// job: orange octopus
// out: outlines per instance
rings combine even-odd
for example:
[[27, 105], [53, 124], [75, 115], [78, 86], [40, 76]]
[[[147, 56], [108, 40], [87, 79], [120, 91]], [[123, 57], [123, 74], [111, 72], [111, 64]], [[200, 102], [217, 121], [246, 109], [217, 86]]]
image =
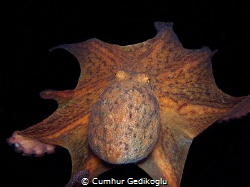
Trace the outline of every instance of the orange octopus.
[[24, 130], [14, 132], [12, 136], [7, 140], [9, 144], [14, 144], [16, 151], [21, 152], [25, 155], [32, 155], [41, 156], [45, 153], [53, 153], [56, 146], [60, 146], [69, 150], [72, 161], [72, 179], [66, 186], [80, 186], [80, 179], [84, 177], [93, 178], [118, 164], [135, 163], [144, 170], [154, 179], [166, 179], [170, 187], [179, 187], [185, 162], [192, 140], [205, 129], [218, 120], [227, 120], [233, 118], [238, 118], [250, 112], [250, 97], [233, 97], [224, 93], [216, 86], [212, 71], [211, 58], [214, 53], [207, 47], [195, 50], [185, 49], [179, 41], [172, 28], [172, 23], [155, 22], [155, 27], [158, 32], [155, 37], [144, 42], [132, 45], [122, 46], [105, 43], [97, 39], [91, 39], [81, 43], [61, 45], [51, 49], [62, 48], [73, 54], [79, 60], [81, 71], [78, 83], [75, 89], [62, 91], [48, 90], [41, 92], [41, 97], [45, 99], [55, 99], [58, 103], [59, 107], [53, 114], [39, 123]]

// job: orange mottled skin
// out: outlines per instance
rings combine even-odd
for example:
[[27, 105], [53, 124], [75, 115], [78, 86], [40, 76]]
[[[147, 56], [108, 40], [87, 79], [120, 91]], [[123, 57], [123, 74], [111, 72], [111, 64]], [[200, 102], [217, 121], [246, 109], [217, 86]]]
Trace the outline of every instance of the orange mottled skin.
[[[34, 153], [49, 149], [51, 145], [64, 147], [68, 149], [71, 155], [72, 163], [72, 176], [82, 170], [86, 169], [90, 171], [90, 178], [95, 177], [114, 166], [102, 160], [112, 163], [119, 163], [120, 160], [129, 158], [128, 162], [139, 161], [136, 163], [155, 179], [162, 178], [168, 180], [169, 187], [179, 187], [184, 165], [192, 139], [217, 120], [229, 119], [233, 117], [238, 117], [250, 112], [250, 97], [233, 97], [224, 93], [216, 86], [213, 76], [211, 63], [212, 51], [205, 47], [193, 50], [183, 48], [174, 32], [170, 23], [156, 23], [155, 26], [158, 32], [154, 38], [138, 44], [123, 46], [108, 44], [96, 39], [91, 39], [81, 43], [61, 45], [54, 48], [62, 48], [73, 54], [79, 60], [81, 72], [77, 86], [74, 90], [58, 91], [48, 90], [41, 93], [41, 97], [47, 99], [55, 99], [59, 105], [58, 109], [50, 116], [39, 123], [24, 130], [18, 131], [8, 139], [10, 144], [16, 144], [20, 151], [26, 151], [26, 138], [31, 146], [32, 140], [40, 142], [39, 151], [35, 146], [30, 149]], [[135, 111], [136, 106], [146, 107], [144, 117], [152, 115], [152, 111], [157, 110], [151, 122], [152, 126], [144, 129], [145, 136], [134, 133], [125, 128], [119, 135], [123, 142], [127, 140], [127, 148], [131, 154], [126, 156], [123, 151], [116, 152], [112, 149], [105, 155], [101, 149], [100, 144], [106, 149], [113, 146], [117, 147], [115, 133], [111, 133], [119, 129], [119, 120], [111, 125], [111, 131], [107, 131], [104, 141], [100, 142], [102, 121], [94, 122], [98, 127], [94, 126], [95, 131], [90, 130], [88, 137], [88, 124], [93, 125], [93, 121], [103, 119], [107, 121], [107, 116], [101, 117], [92, 111], [103, 110], [108, 115], [114, 115], [115, 119], [124, 118], [128, 128], [133, 124], [127, 115], [131, 111]], [[109, 98], [106, 88], [109, 88], [114, 96], [122, 93], [122, 97], [131, 99], [124, 102], [135, 105], [131, 108], [124, 112], [118, 105], [114, 112], [96, 108], [96, 102], [103, 102], [102, 97]], [[142, 142], [136, 146], [147, 145], [151, 148], [141, 156], [136, 151], [132, 153], [134, 139], [128, 139], [135, 134], [136, 139]], [[118, 82], [130, 76], [125, 72], [132, 72], [133, 76], [140, 75], [136, 83], [132, 81]], [[143, 88], [143, 92], [137, 92], [137, 96], [125, 94], [126, 85], [131, 91]], [[147, 99], [143, 100], [143, 95], [149, 98], [151, 93], [155, 101], [157, 100], [157, 107]], [[146, 81], [145, 77], [150, 79], [150, 86], [143, 87], [141, 82]], [[111, 86], [119, 83], [120, 92]], [[144, 104], [135, 104], [137, 98]], [[141, 121], [139, 129], [143, 127], [145, 121]], [[88, 141], [91, 145], [97, 155], [92, 152]], [[108, 127], [108, 123], [104, 123], [104, 129]], [[114, 104], [113, 97], [108, 101]], [[139, 119], [140, 112], [137, 117], [131, 120]], [[89, 118], [94, 119], [91, 123]], [[150, 139], [151, 133], [154, 138]], [[147, 157], [140, 161], [142, 157]], [[157, 137], [157, 143], [154, 142]], [[131, 158], [139, 158], [134, 160]]]
[[102, 93], [98, 102], [93, 106], [88, 128], [89, 128], [88, 136], [89, 144], [95, 154], [108, 163], [119, 164], [133, 163], [139, 161], [148, 156], [148, 155], [152, 150], [158, 138], [160, 122], [158, 102], [150, 88], [149, 79], [145, 74], [132, 74], [131, 76], [128, 72], [119, 71], [116, 75], [118, 80], [110, 86]]

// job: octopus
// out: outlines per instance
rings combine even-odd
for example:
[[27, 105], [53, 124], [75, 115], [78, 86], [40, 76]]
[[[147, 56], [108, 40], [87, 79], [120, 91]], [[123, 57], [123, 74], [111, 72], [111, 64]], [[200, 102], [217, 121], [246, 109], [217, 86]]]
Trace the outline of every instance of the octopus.
[[8, 143], [15, 146], [16, 151], [28, 155], [43, 156], [44, 153], [53, 153], [58, 145], [69, 150], [72, 162], [72, 176], [70, 182], [65, 186], [81, 186], [80, 180], [87, 177], [89, 180], [118, 165], [132, 163], [136, 164], [145, 171], [154, 179], [165, 179], [170, 187], [179, 187], [187, 154], [194, 138], [215, 122], [236, 118], [240, 118], [250, 112], [250, 96], [234, 97], [225, 93], [217, 87], [213, 76], [211, 59], [214, 54], [207, 46], [200, 49], [187, 49], [183, 47], [173, 30], [173, 23], [156, 22], [155, 27], [158, 34], [153, 38], [141, 43], [124, 46], [109, 44], [94, 38], [80, 43], [60, 45], [51, 49], [63, 49], [74, 55], [79, 61], [81, 71], [77, 86], [74, 90], [57, 91], [53, 90], [46, 90], [40, 93], [41, 98], [57, 100], [58, 106], [57, 110], [47, 118], [35, 125], [23, 130], [15, 131], [11, 137], [7, 139]]

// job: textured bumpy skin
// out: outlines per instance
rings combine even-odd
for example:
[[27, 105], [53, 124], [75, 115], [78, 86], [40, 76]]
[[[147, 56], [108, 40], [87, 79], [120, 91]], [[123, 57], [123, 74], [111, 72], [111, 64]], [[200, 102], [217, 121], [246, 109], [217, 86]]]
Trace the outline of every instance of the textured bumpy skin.
[[[150, 154], [137, 164], [155, 179], [162, 178], [168, 180], [169, 187], [179, 187], [185, 162], [192, 139], [217, 120], [225, 120], [244, 115], [250, 111], [250, 97], [233, 97], [224, 93], [216, 86], [212, 72], [211, 59], [213, 52], [205, 47], [193, 50], [183, 48], [177, 37], [173, 31], [171, 23], [158, 23], [154, 24], [158, 32], [156, 37], [141, 43], [125, 46], [114, 45], [105, 43], [97, 39], [91, 39], [81, 43], [61, 45], [54, 48], [63, 48], [75, 56], [80, 64], [81, 72], [77, 86], [74, 90], [58, 91], [48, 90], [41, 93], [41, 97], [47, 99], [55, 99], [58, 103], [58, 109], [50, 116], [39, 123], [24, 130], [15, 132], [7, 141], [11, 144], [21, 145], [22, 149], [26, 154], [39, 152], [41, 154], [40, 150], [46, 151], [50, 145], [58, 145], [68, 149], [72, 157], [72, 180], [78, 177], [73, 176], [83, 170], [88, 170], [92, 179], [114, 165], [108, 164], [94, 154], [89, 146], [88, 142], [100, 157], [112, 163], [116, 163], [126, 159], [134, 161], [130, 158], [140, 158], [139, 152], [135, 151], [136, 147], [146, 146], [142, 150], [150, 150], [154, 143], [159, 121], [156, 110], [156, 99], [159, 106], [160, 128], [157, 141]], [[121, 123], [127, 120], [131, 123], [121, 124], [115, 122], [110, 124], [114, 133], [97, 132], [96, 137], [94, 131], [101, 129], [100, 119], [105, 121], [103, 130], [110, 128], [108, 122], [111, 118], [107, 116], [97, 115], [98, 110], [114, 117], [112, 119], [119, 119]], [[141, 134], [128, 129], [134, 128], [132, 121], [140, 119], [142, 114], [145, 120], [141, 120], [140, 129], [149, 122], [150, 129], [145, 128]], [[116, 103], [120, 101], [117, 95], [126, 100], [124, 106], [129, 108], [123, 111]], [[112, 150], [104, 154], [100, 145]], [[136, 110], [137, 105], [144, 108], [145, 113]], [[119, 152], [113, 151], [113, 147], [123, 147]], [[134, 146], [132, 142], [138, 139], [143, 141]], [[145, 77], [150, 79], [150, 85], [145, 85]], [[116, 140], [121, 137], [123, 143], [119, 146]], [[116, 111], [109, 109], [107, 105], [117, 107]], [[91, 114], [90, 131], [88, 140], [88, 127]], [[145, 103], [135, 103], [136, 98]], [[132, 154], [127, 156], [123, 155], [127, 151]], [[105, 104], [105, 98], [108, 99], [109, 105]], [[130, 93], [125, 94], [126, 86]], [[125, 126], [121, 133], [118, 129]], [[149, 152], [144, 151], [144, 158]], [[112, 94], [115, 98], [107, 98]], [[38, 143], [39, 150], [35, 150]], [[75, 184], [74, 180], [68, 184]], [[150, 122], [149, 115], [153, 118]], [[134, 105], [129, 109], [130, 104]], [[135, 134], [136, 139], [132, 138]], [[153, 139], [150, 139], [151, 134]]]
[[89, 144], [95, 154], [107, 162], [115, 164], [123, 164], [136, 162], [146, 157], [152, 150], [158, 138], [158, 134], [160, 123], [159, 110], [157, 100], [149, 88], [149, 78], [144, 74], [128, 75], [130, 74], [119, 70], [117, 74], [117, 81], [106, 89], [101, 95], [99, 100], [94, 106], [91, 114], [88, 128], [89, 132], [88, 136]]

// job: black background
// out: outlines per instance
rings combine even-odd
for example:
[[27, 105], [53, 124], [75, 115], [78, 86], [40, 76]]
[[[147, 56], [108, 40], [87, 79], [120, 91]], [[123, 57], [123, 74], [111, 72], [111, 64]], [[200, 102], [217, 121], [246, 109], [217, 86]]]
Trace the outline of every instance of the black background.
[[[155, 36], [156, 32], [152, 24], [156, 21], [174, 22], [174, 30], [185, 48], [194, 49], [206, 46], [213, 50], [219, 50], [212, 59], [214, 74], [218, 87], [228, 94], [235, 96], [241, 96], [250, 94], [249, 52], [250, 36], [249, 16], [248, 3], [243, 4], [239, 1], [232, 1], [224, 2], [216, 0], [205, 1], [193, 0], [181, 1], [177, 0], [171, 1], [125, 1], [84, 1], [76, 0], [66, 1], [52, 0], [48, 2], [32, 0], [34, 1], [0, 1], [1, 67], [1, 130], [1, 149], [0, 153], [1, 175], [1, 181], [0, 185], [9, 187], [18, 186], [60, 187], [65, 185], [70, 178], [71, 166], [70, 157], [66, 149], [58, 149], [56, 153], [39, 158], [23, 157], [13, 151], [11, 147], [7, 145], [5, 139], [11, 135], [13, 131], [26, 128], [44, 119], [56, 110], [57, 106], [56, 102], [52, 100], [44, 100], [39, 98], [39, 92], [46, 89], [55, 89], [59, 90], [72, 89], [76, 86], [80, 71], [77, 60], [69, 54], [61, 50], [49, 52], [50, 48], [60, 44], [81, 42], [94, 37], [106, 42], [121, 45], [133, 44], [144, 41]], [[190, 150], [185, 167], [181, 187], [214, 187], [235, 186], [239, 187], [250, 186], [250, 122], [249, 115], [239, 120], [232, 120], [228, 122], [214, 124], [197, 137], [195, 138]]]

